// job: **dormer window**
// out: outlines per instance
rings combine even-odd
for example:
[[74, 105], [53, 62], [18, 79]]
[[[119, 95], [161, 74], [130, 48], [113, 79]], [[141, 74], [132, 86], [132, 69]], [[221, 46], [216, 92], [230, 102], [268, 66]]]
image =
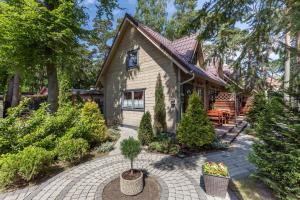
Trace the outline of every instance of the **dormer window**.
[[131, 50], [127, 52], [127, 56], [126, 61], [127, 70], [130, 70], [138, 67], [138, 50], [140, 49], [136, 48], [138, 49]]

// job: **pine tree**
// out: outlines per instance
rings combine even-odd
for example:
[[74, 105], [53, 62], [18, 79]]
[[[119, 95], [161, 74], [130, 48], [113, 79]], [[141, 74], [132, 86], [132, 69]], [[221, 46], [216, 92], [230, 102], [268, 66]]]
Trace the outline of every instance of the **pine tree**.
[[263, 92], [261, 92], [254, 95], [253, 103], [247, 115], [247, 120], [253, 128], [257, 125], [259, 118], [259, 116], [265, 109], [267, 101], [266, 102], [266, 97]]
[[159, 33], [164, 34], [167, 21], [167, 14], [166, 10], [167, 2], [166, 0], [138, 0], [138, 3], [136, 8], [135, 17], [137, 19], [143, 23]]
[[115, 0], [109, 0], [111, 1], [103, 0], [97, 0], [99, 1], [99, 5], [97, 5], [97, 9], [96, 16], [93, 20], [93, 25], [92, 36], [90, 40], [90, 44], [97, 48], [95, 48], [95, 52], [97, 60], [97, 64], [99, 65], [105, 58], [110, 48], [108, 41], [112, 39], [115, 35], [115, 30], [113, 24], [114, 17], [113, 12], [113, 10], [118, 9], [120, 9], [117, 1]]
[[212, 124], [208, 118], [206, 112], [198, 94], [194, 91], [190, 96], [188, 102], [188, 106], [186, 111], [183, 116], [183, 117], [178, 126], [177, 133], [177, 138], [180, 143], [190, 148], [194, 148], [201, 147], [204, 145], [209, 144], [214, 140], [215, 136], [214, 129]]
[[256, 135], [259, 140], [256, 140], [252, 147], [253, 150], [250, 155], [250, 160], [257, 168], [255, 176], [272, 188], [278, 199], [284, 199], [295, 200], [300, 198], [300, 178], [299, 174], [300, 170], [300, 146], [299, 148], [300, 140], [300, 116], [298, 112], [296, 113], [291, 112], [291, 107], [286, 107], [282, 96], [274, 96], [269, 99], [265, 105], [265, 109], [261, 112], [258, 118], [258, 124], [256, 127]]
[[164, 93], [164, 89], [162, 85], [162, 82], [160, 74], [158, 74], [155, 90], [155, 97], [154, 116], [154, 131], [156, 135], [166, 130], [167, 125], [166, 124], [166, 115], [165, 102]]
[[176, 10], [171, 19], [168, 23], [166, 29], [166, 36], [171, 40], [177, 39], [182, 37], [186, 35], [186, 33], [187, 25], [193, 21], [196, 17], [196, 11], [197, 1], [195, 0], [175, 0], [174, 3]]
[[149, 111], [147, 111], [143, 116], [140, 123], [138, 131], [138, 138], [140, 141], [142, 145], [147, 145], [151, 143], [153, 139], [153, 131], [151, 121], [151, 115]]

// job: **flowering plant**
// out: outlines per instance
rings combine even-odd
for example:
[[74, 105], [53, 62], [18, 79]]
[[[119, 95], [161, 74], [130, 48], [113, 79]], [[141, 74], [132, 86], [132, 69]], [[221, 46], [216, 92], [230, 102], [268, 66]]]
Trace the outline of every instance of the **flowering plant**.
[[209, 162], [205, 162], [203, 166], [203, 173], [205, 174], [218, 176], [222, 176], [227, 177], [228, 175], [228, 170], [226, 166], [222, 163]]

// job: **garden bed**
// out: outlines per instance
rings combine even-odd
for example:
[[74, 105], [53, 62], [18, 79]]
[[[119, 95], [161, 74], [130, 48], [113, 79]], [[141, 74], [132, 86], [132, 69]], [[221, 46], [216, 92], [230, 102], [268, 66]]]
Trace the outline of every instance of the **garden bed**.
[[115, 179], [109, 183], [105, 186], [102, 195], [102, 199], [105, 200], [159, 200], [160, 198], [160, 187], [158, 182], [154, 178], [150, 176], [145, 178], [145, 183], [144, 188], [142, 192], [134, 196], [128, 196], [121, 193], [120, 188], [120, 178]]

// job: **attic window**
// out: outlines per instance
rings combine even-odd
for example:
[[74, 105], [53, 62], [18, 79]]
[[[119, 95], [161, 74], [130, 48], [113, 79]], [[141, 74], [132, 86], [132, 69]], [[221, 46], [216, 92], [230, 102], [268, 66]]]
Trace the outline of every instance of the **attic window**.
[[127, 70], [130, 70], [138, 67], [138, 52], [139, 48], [136, 49], [132, 50], [131, 50], [127, 52], [127, 56], [126, 61]]

